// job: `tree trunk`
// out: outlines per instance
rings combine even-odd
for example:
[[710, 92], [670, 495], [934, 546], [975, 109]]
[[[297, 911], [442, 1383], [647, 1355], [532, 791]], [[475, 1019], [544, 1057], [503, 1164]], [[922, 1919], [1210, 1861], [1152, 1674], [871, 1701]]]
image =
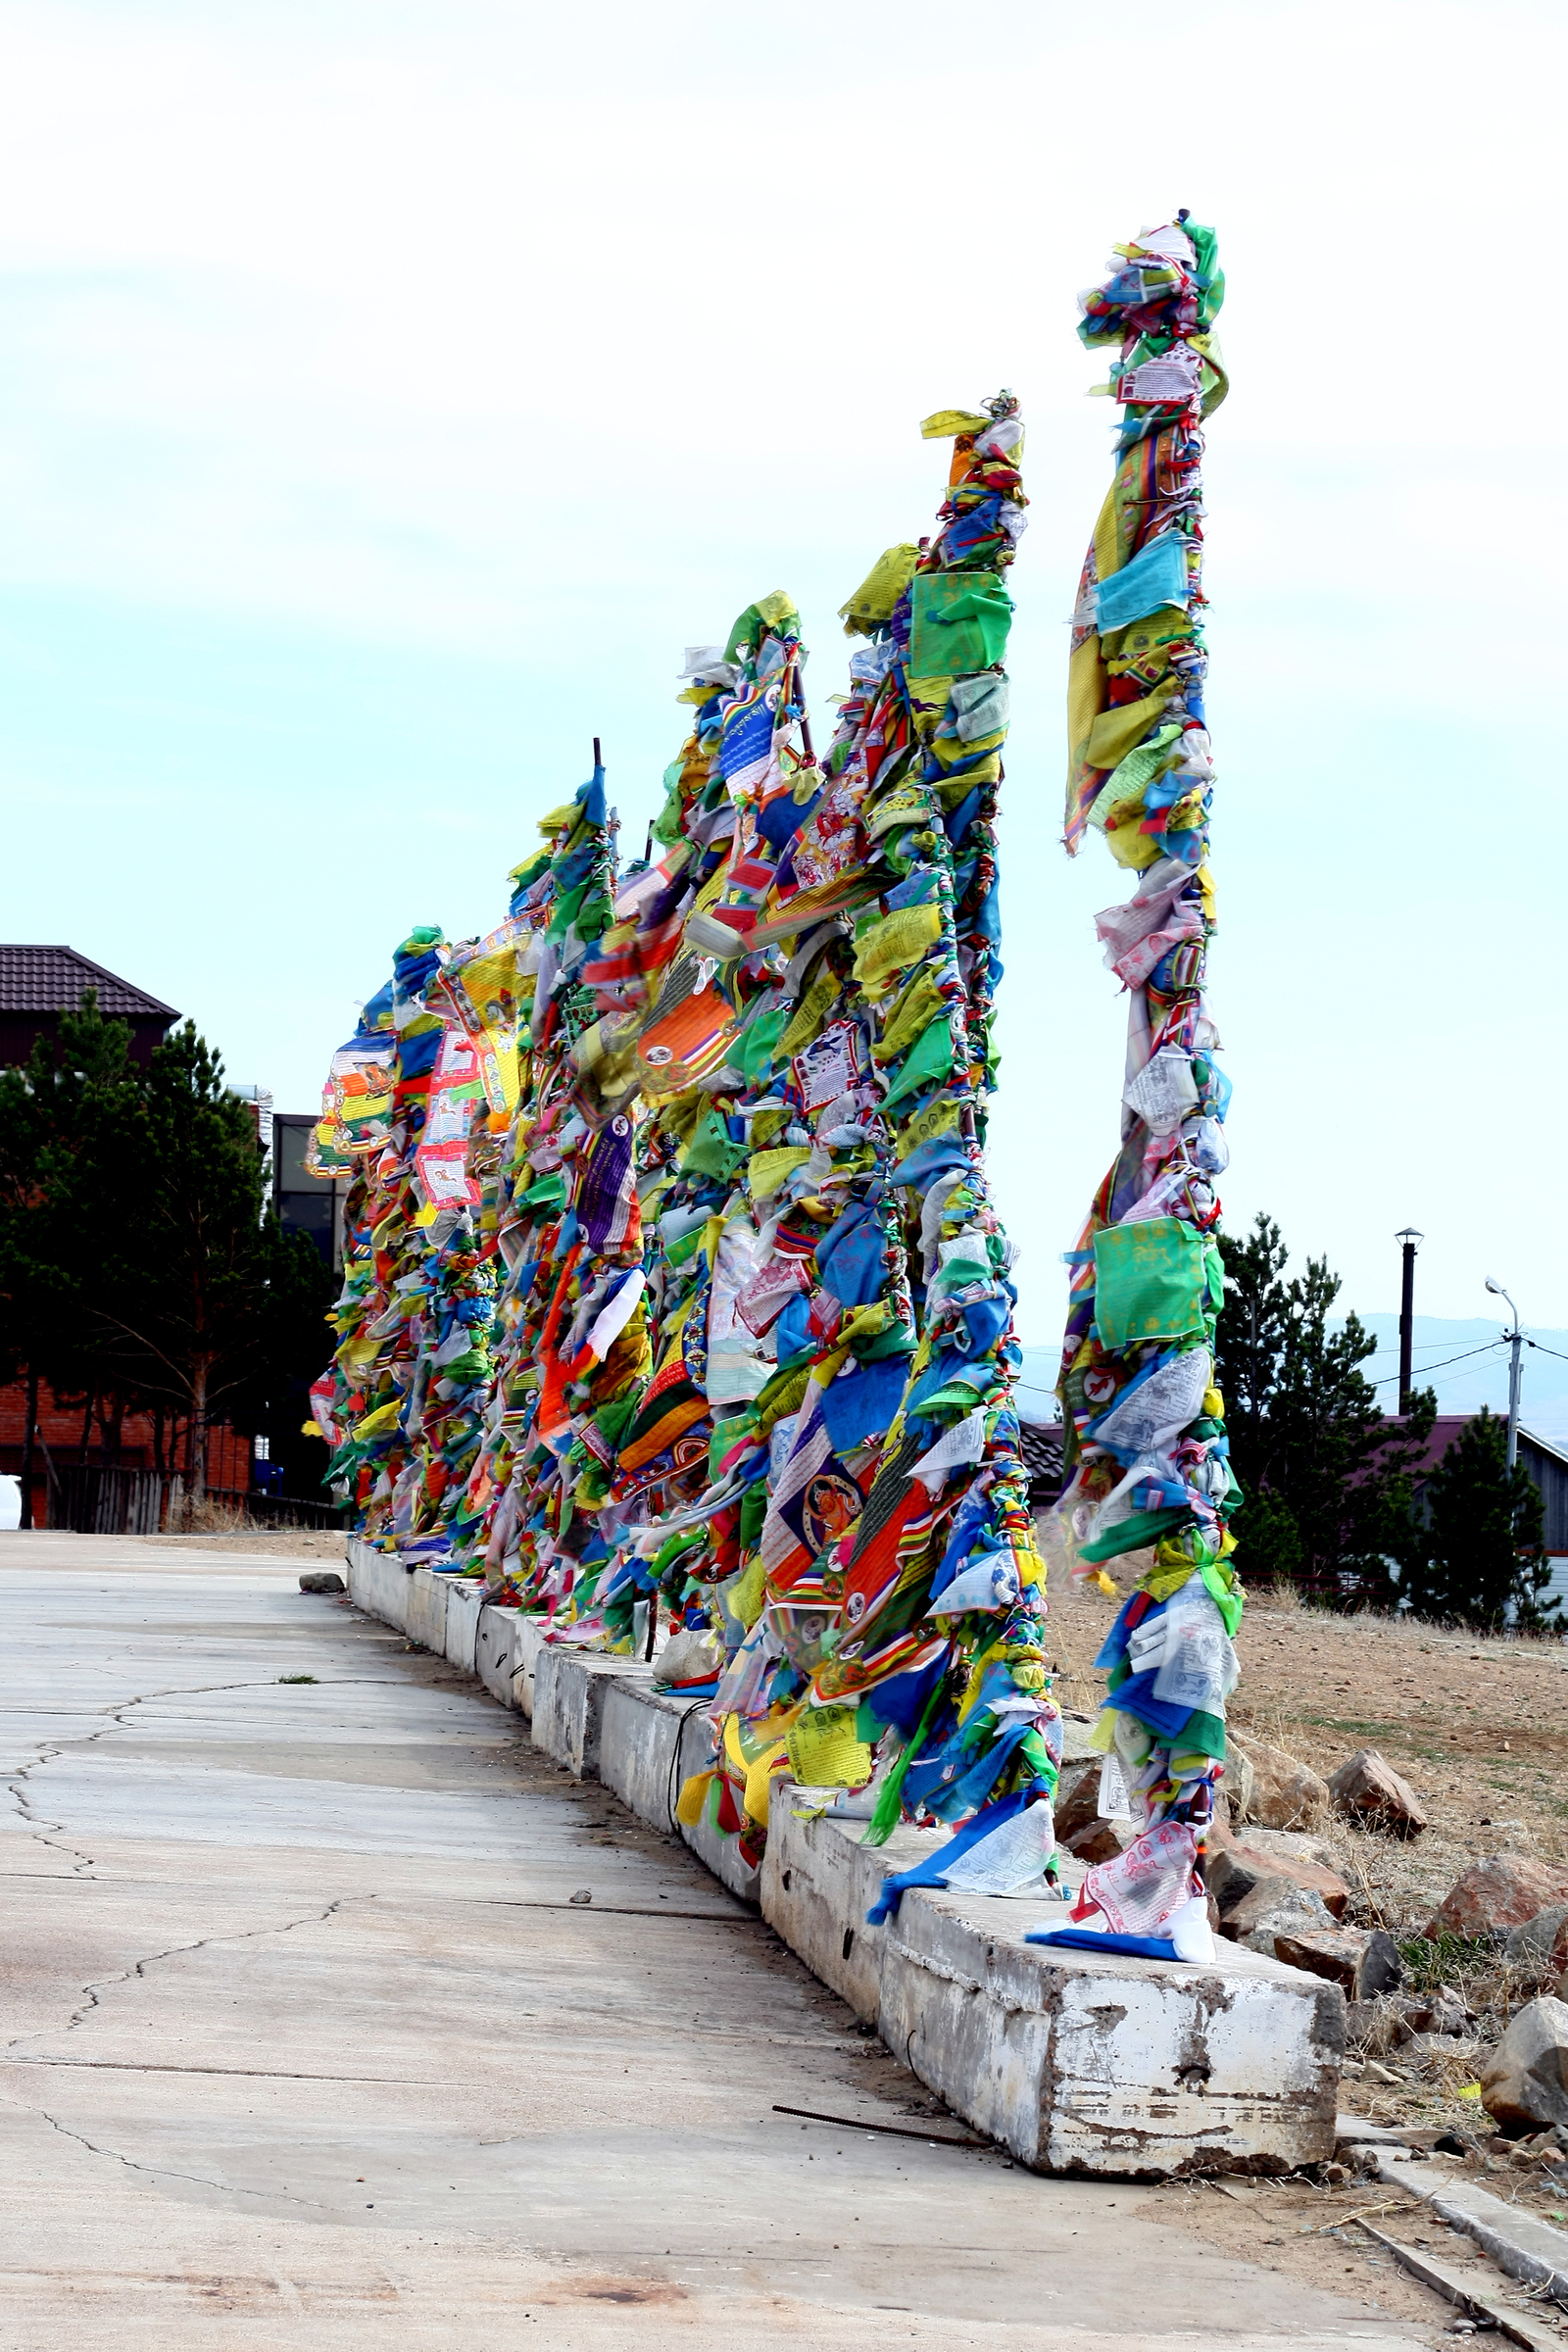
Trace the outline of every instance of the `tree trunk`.
[[124, 1397], [117, 1392], [111, 1392], [107, 1399], [100, 1399], [98, 1413], [100, 1441], [105, 1461], [119, 1464], [122, 1451], [122, 1425], [126, 1407]]
[[85, 1466], [89, 1447], [94, 1414], [98, 1399], [98, 1393], [95, 1387], [89, 1391], [78, 1449], [78, 1462]]
[[38, 1399], [38, 1374], [30, 1365], [26, 1375], [25, 1397], [25, 1425], [23, 1447], [19, 1527], [29, 1530], [33, 1525], [32, 1489], [35, 1461], [35, 1441]]
[[207, 1393], [209, 1366], [206, 1358], [197, 1356], [192, 1367], [191, 1459], [192, 1463], [192, 1502], [198, 1505], [205, 1501], [207, 1491], [208, 1446]]

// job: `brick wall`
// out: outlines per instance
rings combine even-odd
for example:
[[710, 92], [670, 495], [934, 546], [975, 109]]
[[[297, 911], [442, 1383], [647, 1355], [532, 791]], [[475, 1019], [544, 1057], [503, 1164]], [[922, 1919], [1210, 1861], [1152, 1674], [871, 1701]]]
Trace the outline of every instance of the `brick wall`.
[[[40, 1384], [37, 1427], [58, 1467], [83, 1460], [94, 1464], [108, 1459], [95, 1418], [84, 1457], [81, 1451], [84, 1407], [62, 1406], [45, 1384]], [[253, 1484], [251, 1439], [221, 1424], [210, 1429], [208, 1482], [212, 1488], [248, 1492]], [[26, 1395], [23, 1383], [0, 1387], [0, 1472], [19, 1476], [23, 1466]], [[119, 1462], [125, 1468], [150, 1468], [156, 1465], [153, 1416], [127, 1414], [122, 1424]], [[48, 1478], [41, 1446], [35, 1448], [33, 1491], [33, 1525], [47, 1525]], [[181, 1423], [174, 1457], [175, 1467], [184, 1467], [186, 1431]]]

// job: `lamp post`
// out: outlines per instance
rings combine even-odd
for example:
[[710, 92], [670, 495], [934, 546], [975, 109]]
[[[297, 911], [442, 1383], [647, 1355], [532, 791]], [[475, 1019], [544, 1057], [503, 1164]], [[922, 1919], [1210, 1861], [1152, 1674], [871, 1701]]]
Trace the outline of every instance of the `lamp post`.
[[1395, 1237], [1401, 1245], [1402, 1258], [1401, 1304], [1399, 1322], [1399, 1367], [1398, 1390], [1400, 1415], [1407, 1414], [1411, 1408], [1413, 1335], [1413, 1294], [1415, 1258], [1418, 1246], [1424, 1236], [1414, 1229], [1405, 1228]]
[[1520, 1400], [1522, 1337], [1517, 1308], [1504, 1288], [1489, 1276], [1486, 1280], [1486, 1291], [1504, 1298], [1513, 1312], [1513, 1328], [1504, 1336], [1509, 1339], [1511, 1350], [1506, 1458], [1509, 1473], [1514, 1469], [1517, 1457], [1517, 1441]]

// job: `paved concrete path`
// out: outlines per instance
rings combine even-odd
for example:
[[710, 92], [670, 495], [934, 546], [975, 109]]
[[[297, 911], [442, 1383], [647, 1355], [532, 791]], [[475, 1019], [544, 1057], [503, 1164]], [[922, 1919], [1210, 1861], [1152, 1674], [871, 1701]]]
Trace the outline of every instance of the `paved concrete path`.
[[[1431, 2343], [1432, 2333], [1189, 2243], [1173, 2221], [1181, 2193], [1039, 2180], [985, 2152], [928, 2143], [920, 2129], [959, 2134], [907, 2076], [687, 1853], [555, 1771], [473, 1684], [335, 1601], [300, 1595], [294, 1566], [99, 1539], [0, 1535], [0, 1741], [12, 1804], [3, 1825], [0, 2345], [8, 2352], [249, 2347], [268, 2352], [555, 2347], [985, 2346], [1160, 2352]], [[913, 2138], [801, 2123], [777, 2104], [906, 2127]]]

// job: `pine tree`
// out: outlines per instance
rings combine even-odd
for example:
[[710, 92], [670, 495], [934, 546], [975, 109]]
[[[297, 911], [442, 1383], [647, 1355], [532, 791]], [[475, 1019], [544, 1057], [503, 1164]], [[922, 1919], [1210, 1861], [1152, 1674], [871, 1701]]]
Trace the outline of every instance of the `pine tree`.
[[1556, 1611], [1544, 1611], [1540, 1597], [1551, 1574], [1544, 1546], [1544, 1507], [1539, 1490], [1519, 1463], [1509, 1473], [1506, 1460], [1506, 1423], [1485, 1408], [1465, 1424], [1427, 1482], [1421, 1546], [1406, 1588], [1411, 1606], [1422, 1616], [1459, 1621], [1485, 1630], [1562, 1631]]
[[1261, 1213], [1246, 1240], [1221, 1239], [1228, 1288], [1216, 1348], [1217, 1376], [1225, 1400], [1233, 1469], [1246, 1497], [1233, 1521], [1244, 1576], [1291, 1581], [1334, 1606], [1395, 1606], [1418, 1547], [1413, 1519], [1415, 1470], [1435, 1417], [1435, 1396], [1419, 1392], [1403, 1421], [1391, 1421], [1380, 1412], [1375, 1390], [1359, 1369], [1377, 1345], [1353, 1313], [1333, 1327], [1329, 1318], [1342, 1285], [1323, 1259], [1307, 1259], [1304, 1276], [1283, 1279], [1289, 1255], [1276, 1223]]
[[[188, 1021], [158, 1048], [145, 1071], [129, 1061], [127, 1025], [105, 1018], [89, 991], [79, 1012], [62, 1017], [58, 1042], [40, 1039], [25, 1068], [0, 1071], [0, 1376], [46, 1383], [57, 1398], [96, 1415], [109, 1452], [127, 1408], [189, 1426], [193, 1494], [206, 1494], [210, 1427], [222, 1420], [240, 1429], [298, 1430], [308, 1387], [325, 1351], [324, 1316], [335, 1285], [308, 1237], [283, 1231], [266, 1200], [265, 1162], [249, 1108], [224, 1086], [221, 1061]], [[300, 1438], [289, 1453], [302, 1471], [311, 1451], [325, 1452]]]

